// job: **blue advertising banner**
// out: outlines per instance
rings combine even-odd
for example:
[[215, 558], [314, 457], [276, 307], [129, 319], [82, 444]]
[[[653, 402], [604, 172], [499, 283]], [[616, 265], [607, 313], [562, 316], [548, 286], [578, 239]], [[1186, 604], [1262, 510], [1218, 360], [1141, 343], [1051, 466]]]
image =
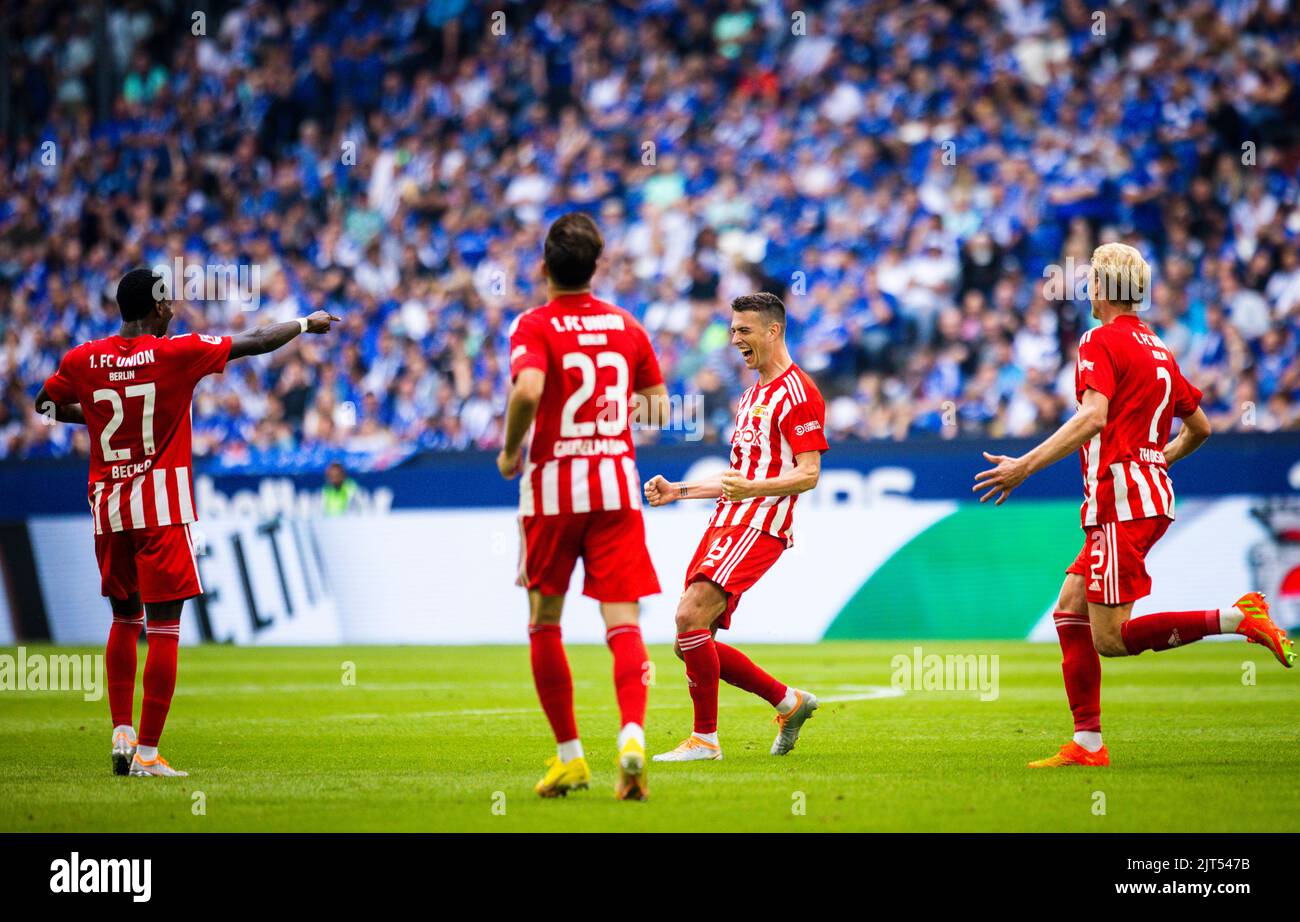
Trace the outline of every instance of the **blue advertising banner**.
[[[823, 491], [834, 491], [850, 502], [854, 493], [902, 496], [920, 500], [970, 500], [973, 474], [989, 466], [980, 451], [1016, 454], [1033, 447], [1029, 440], [836, 443], [824, 459]], [[492, 452], [459, 452], [418, 455], [390, 469], [352, 474], [364, 491], [386, 509], [508, 507], [517, 503], [517, 482], [504, 482], [497, 473]], [[1262, 435], [1234, 434], [1216, 435], [1196, 455], [1174, 467], [1172, 475], [1179, 498], [1251, 495], [1284, 496], [1300, 493], [1300, 432]], [[34, 516], [85, 512], [86, 461], [82, 460], [11, 462], [0, 463], [0, 521], [18, 521]], [[286, 505], [299, 495], [318, 492], [324, 480], [320, 471], [235, 473], [209, 468], [201, 460], [195, 464], [201, 516], [205, 501], [275, 490]], [[638, 467], [644, 480], [657, 473], [676, 480], [698, 463], [721, 463], [726, 459], [724, 446], [647, 446], [639, 450]], [[1016, 495], [1029, 498], [1077, 500], [1082, 492], [1078, 462], [1068, 458], [1027, 482]]]

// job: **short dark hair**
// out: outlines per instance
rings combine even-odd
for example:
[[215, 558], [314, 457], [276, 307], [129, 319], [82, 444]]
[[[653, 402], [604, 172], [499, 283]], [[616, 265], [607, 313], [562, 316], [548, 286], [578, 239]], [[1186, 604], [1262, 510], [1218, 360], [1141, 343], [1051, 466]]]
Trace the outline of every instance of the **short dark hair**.
[[544, 244], [544, 260], [548, 275], [552, 282], [559, 287], [575, 289], [587, 286], [595, 271], [597, 261], [602, 253], [604, 244], [602, 235], [590, 216], [581, 212], [573, 212], [561, 216], [550, 227]]
[[786, 323], [786, 310], [782, 301], [774, 294], [764, 291], [740, 296], [732, 301], [731, 307], [734, 312], [758, 312], [765, 323], [778, 322], [784, 330]]
[[136, 268], [126, 273], [118, 284], [116, 298], [123, 321], [128, 322], [138, 320], [148, 315], [154, 308], [157, 302], [156, 289], [163, 278], [150, 269]]

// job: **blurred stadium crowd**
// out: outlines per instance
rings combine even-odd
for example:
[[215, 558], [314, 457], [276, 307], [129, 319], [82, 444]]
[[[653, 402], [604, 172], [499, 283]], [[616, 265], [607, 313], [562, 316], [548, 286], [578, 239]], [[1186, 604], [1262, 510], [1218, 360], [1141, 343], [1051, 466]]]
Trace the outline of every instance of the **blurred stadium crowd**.
[[323, 307], [346, 318], [341, 333], [232, 368], [201, 386], [194, 413], [196, 451], [230, 467], [389, 463], [413, 451], [497, 447], [507, 385], [507, 327], [517, 312], [541, 301], [540, 243], [548, 221], [571, 208], [591, 211], [608, 239], [596, 293], [636, 312], [652, 332], [672, 393], [703, 395], [709, 440], [725, 439], [743, 370], [728, 344], [729, 299], [764, 286], [787, 300], [793, 353], [827, 395], [830, 440], [1039, 434], [1073, 411], [1073, 344], [1091, 321], [1072, 284], [1047, 286], [1044, 268], [1080, 273], [1096, 243], [1121, 238], [1147, 253], [1159, 285], [1146, 317], [1180, 358], [1219, 430], [1300, 425], [1300, 14], [1280, 0], [1133, 2], [1112, 6], [1008, 0], [937, 3], [781, 0], [661, 0], [591, 3], [442, 0], [252, 0], [186, 5], [159, 0], [126, 0], [105, 6], [26, 2], [11, 8], [0, 200], [0, 457], [47, 457], [88, 450], [84, 430], [40, 424], [29, 399], [69, 346], [116, 330], [113, 284], [126, 267], [186, 262], [258, 267], [261, 298], [180, 302], [176, 329], [222, 332]]

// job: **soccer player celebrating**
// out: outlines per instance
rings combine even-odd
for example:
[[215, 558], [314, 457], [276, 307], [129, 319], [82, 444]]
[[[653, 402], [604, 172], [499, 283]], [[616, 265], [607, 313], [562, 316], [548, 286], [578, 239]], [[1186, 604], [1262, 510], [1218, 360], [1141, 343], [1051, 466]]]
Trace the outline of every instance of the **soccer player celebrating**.
[[[1085, 541], [1078, 558], [1069, 566], [1054, 616], [1063, 655], [1064, 681], [1077, 732], [1055, 755], [1029, 764], [1034, 768], [1077, 765], [1108, 766], [1110, 756], [1102, 741], [1100, 719], [1100, 656], [1129, 656], [1181, 646], [1211, 634], [1237, 633], [1268, 648], [1285, 668], [1296, 658], [1286, 634], [1273, 623], [1261, 593], [1249, 592], [1228, 608], [1152, 614], [1130, 620], [1133, 603], [1149, 594], [1151, 586], [1144, 559], [1174, 519], [1175, 498], [1167, 467], [1193, 453], [1210, 435], [1210, 424], [1200, 406], [1201, 392], [1185, 380], [1168, 348], [1134, 313], [1151, 286], [1150, 268], [1137, 250], [1121, 243], [1098, 246], [1092, 257], [1089, 284], [1092, 315], [1103, 323], [1082, 336], [1076, 367], [1077, 414], [1035, 449], [1018, 458], [983, 453], [996, 466], [977, 475], [973, 490], [1001, 505], [1028, 476], [1078, 451], [1086, 491], [1081, 512]], [[1175, 415], [1184, 423], [1176, 438], [1168, 440]]]
[[[522, 542], [518, 583], [529, 591], [531, 665], [537, 692], [559, 747], [535, 789], [543, 798], [589, 787], [590, 774], [576, 725], [571, 677], [559, 627], [564, 601], [576, 560], [584, 563], [584, 594], [598, 600], [614, 662], [614, 680], [622, 721], [617, 740], [619, 777], [614, 791], [619, 799], [645, 800], [647, 793], [644, 725], [647, 695], [646, 652], [639, 626], [639, 598], [661, 591], [646, 545], [628, 410], [636, 395], [656, 419], [667, 405], [667, 392], [647, 333], [629, 312], [593, 297], [590, 285], [604, 242], [590, 216], [570, 212], [552, 223], [543, 246], [549, 301], [520, 315], [510, 334], [512, 386], [507, 406], [504, 443], [497, 465], [507, 479], [522, 473], [519, 510]], [[521, 453], [531, 425], [533, 429], [526, 462]]]
[[722, 759], [717, 732], [718, 688], [720, 679], [755, 694], [774, 705], [779, 729], [770, 751], [781, 756], [792, 750], [803, 725], [820, 704], [814, 695], [775, 680], [740, 651], [714, 639], [718, 628], [727, 628], [740, 599], [792, 544], [792, 515], [798, 495], [815, 487], [820, 477], [821, 453], [829, 449], [824, 432], [825, 403], [811, 379], [793, 363], [785, 343], [786, 312], [783, 303], [773, 294], [762, 292], [734, 299], [731, 334], [747, 368], [758, 372], [758, 380], [740, 398], [732, 440], [729, 469], [704, 481], [672, 484], [659, 474], [644, 486], [649, 505], [660, 506], [681, 499], [717, 499], [716, 510], [687, 570], [684, 591], [677, 608], [675, 652], [685, 663], [694, 709], [694, 732], [672, 751], [656, 755], [653, 760], [671, 762]]
[[[56, 373], [47, 379], [36, 397], [36, 410], [59, 421], [88, 425], [91, 445], [88, 494], [103, 595], [108, 596], [113, 614], [105, 658], [112, 722], [112, 765], [116, 775], [182, 777], [188, 773], [172, 769], [157, 751], [175, 687], [181, 615], [184, 601], [202, 593], [189, 525], [196, 521], [191, 462], [191, 404], [194, 387], [205, 375], [222, 372], [229, 360], [276, 350], [303, 332], [325, 333], [336, 318], [321, 310], [298, 320], [268, 325], [232, 336], [166, 335], [174, 311], [162, 295], [162, 278], [145, 268], [130, 270], [119, 282], [116, 297], [123, 320], [118, 334], [77, 346], [64, 356]], [[148, 650], [143, 677], [144, 693], [138, 739], [132, 722], [138, 638], [147, 617]]]

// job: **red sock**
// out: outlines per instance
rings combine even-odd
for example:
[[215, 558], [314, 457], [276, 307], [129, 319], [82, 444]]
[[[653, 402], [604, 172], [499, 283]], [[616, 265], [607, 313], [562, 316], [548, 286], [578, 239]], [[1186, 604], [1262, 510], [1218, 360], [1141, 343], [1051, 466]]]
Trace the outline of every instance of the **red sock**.
[[148, 649], [143, 679], [143, 700], [138, 743], [144, 746], [156, 747], [161, 736], [175, 689], [177, 669], [180, 620], [152, 621], [147, 625]]
[[539, 700], [551, 726], [557, 742], [562, 743], [577, 739], [578, 735], [573, 707], [572, 679], [562, 640], [561, 629], [558, 624], [536, 624], [529, 627], [531, 664]]
[[698, 733], [713, 733], [717, 731], [718, 688], [720, 668], [718, 652], [710, 631], [704, 629], [677, 634], [677, 639], [686, 667], [694, 709], [694, 730]]
[[1063, 655], [1062, 668], [1067, 697], [1074, 719], [1075, 731], [1100, 732], [1100, 702], [1101, 668], [1100, 657], [1094, 646], [1088, 615], [1057, 611], [1053, 615]]
[[1220, 634], [1219, 610], [1154, 613], [1131, 619], [1121, 624], [1121, 634], [1124, 644], [1130, 655], [1137, 655], [1146, 650], [1161, 651], [1193, 642], [1211, 634]]
[[644, 727], [648, 688], [645, 679], [645, 670], [648, 659], [640, 628], [635, 624], [617, 626], [607, 630], [606, 641], [613, 655], [614, 665], [614, 678], [622, 725], [634, 723]]
[[740, 651], [734, 647], [715, 641], [720, 671], [720, 678], [729, 684], [756, 695], [765, 700], [775, 708], [786, 695], [787, 686], [772, 677]]
[[133, 705], [137, 666], [137, 649], [140, 631], [144, 623], [143, 614], [139, 612], [131, 616], [114, 615], [106, 647], [105, 662], [110, 710], [114, 727], [128, 725], [133, 726]]

